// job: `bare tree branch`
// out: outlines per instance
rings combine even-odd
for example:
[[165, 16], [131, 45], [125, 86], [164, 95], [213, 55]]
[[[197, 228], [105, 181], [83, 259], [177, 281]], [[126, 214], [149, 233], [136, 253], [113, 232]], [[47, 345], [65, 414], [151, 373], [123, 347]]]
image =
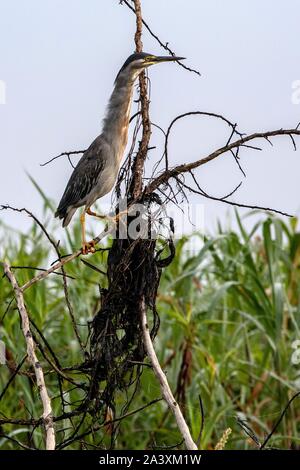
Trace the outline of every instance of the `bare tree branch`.
[[[13, 269], [18, 269], [22, 270], [23, 269], [30, 270], [43, 271], [45, 272], [46, 270], [47, 269], [33, 266], [18, 266], [14, 265], [10, 267]], [[65, 274], [66, 277], [73, 280], [75, 279], [75, 277], [70, 275]], [[63, 273], [59, 272], [54, 272], [53, 274], [61, 276], [63, 276]]]
[[291, 129], [281, 129], [265, 132], [257, 132], [241, 138], [218, 149], [207, 156], [193, 162], [179, 165], [171, 169], [168, 169], [164, 171], [147, 185], [143, 194], [149, 194], [157, 190], [159, 186], [167, 183], [169, 179], [190, 171], [203, 165], [234, 149], [243, 147], [245, 143], [258, 139], [268, 139], [272, 137], [285, 135], [289, 136], [300, 135], [300, 130], [295, 128]]
[[[43, 279], [44, 279], [50, 274], [59, 269], [66, 264], [80, 256], [82, 254], [82, 250], [80, 249], [69, 255], [63, 258], [52, 266], [47, 270], [43, 272], [36, 276], [26, 283], [20, 288], [23, 292], [37, 282]], [[95, 244], [96, 245], [108, 235], [112, 232], [113, 228], [114, 227], [110, 227], [100, 233], [99, 236], [95, 237], [93, 240]]]
[[12, 374], [2, 391], [0, 395], [0, 402], [4, 396], [10, 385], [18, 374], [24, 363], [27, 358], [27, 353], [20, 362], [15, 368], [15, 369]]
[[7, 263], [3, 263], [5, 273], [13, 288], [22, 322], [22, 329], [25, 340], [26, 341], [28, 358], [34, 370], [36, 378], [37, 386], [43, 406], [43, 413], [42, 417], [46, 435], [46, 450], [55, 450], [55, 434], [53, 422], [53, 415], [50, 397], [49, 397], [44, 378], [44, 375], [42, 367], [35, 353], [35, 346], [30, 328], [30, 324], [28, 314], [25, 306], [22, 289], [19, 286], [15, 277]]
[[233, 123], [222, 115], [210, 112], [198, 111], [189, 111], [191, 112], [186, 112], [177, 116], [171, 121], [165, 134], [164, 157], [165, 155], [165, 170], [169, 170], [168, 153], [168, 147], [169, 139], [171, 131], [176, 123], [184, 118], [192, 116], [202, 116], [215, 118], [220, 120], [226, 123], [231, 129], [231, 133], [226, 144], [229, 145], [233, 136], [236, 135], [242, 138], [244, 134], [240, 133], [237, 129], [237, 124]]
[[[170, 49], [168, 41], [167, 43], [163, 43], [159, 37], [151, 30], [149, 26], [144, 19], [142, 19], [142, 23], [148, 31], [153, 38], [158, 42], [158, 44], [172, 56], [176, 56], [177, 54], [173, 51]], [[199, 76], [201, 76], [201, 73], [197, 70], [190, 68], [181, 62], [177, 61], [178, 64], [186, 70], [190, 72], [194, 73]], [[126, 5], [132, 12], [136, 14], [136, 9], [126, 0], [120, 0], [120, 4], [126, 4]]]
[[75, 438], [66, 440], [63, 444], [58, 447], [60, 449], [64, 448], [68, 446], [73, 442], [87, 436], [93, 432], [100, 430], [102, 428], [106, 427], [111, 424], [122, 421], [126, 418], [136, 414], [153, 405], [161, 401], [163, 399], [161, 398], [157, 398], [146, 404], [132, 411], [128, 412], [121, 416], [114, 419], [109, 420], [105, 420], [105, 422], [101, 424], [89, 426], [91, 427], [86, 431]]
[[39, 165], [42, 167], [47, 165], [59, 158], [66, 155], [72, 167], [74, 168], [74, 166], [71, 161], [70, 158], [71, 155], [76, 155], [85, 153], [86, 150], [76, 150], [78, 151], [73, 151], [63, 152], [60, 154], [41, 164]]
[[[36, 222], [52, 246], [54, 250], [57, 255], [60, 261], [62, 257], [59, 248], [59, 242], [56, 242], [53, 238], [49, 233], [44, 224], [31, 212], [25, 208], [20, 209], [7, 205], [0, 206], [0, 210], [6, 210], [8, 209], [19, 212], [24, 212]], [[78, 329], [76, 324], [72, 306], [70, 300], [69, 300], [67, 276], [64, 269], [63, 264], [61, 267], [61, 273], [53, 272], [53, 274], [62, 275], [63, 277], [63, 285], [66, 302], [68, 310], [72, 323], [75, 334], [82, 351], [84, 351], [83, 345], [80, 337]], [[38, 269], [47, 272], [47, 269]]]
[[[198, 190], [188, 185], [184, 182], [179, 179], [179, 177], [174, 177], [178, 184], [185, 188], [193, 193], [197, 194], [208, 199], [224, 203], [235, 207], [246, 208], [256, 210], [261, 210], [274, 213], [288, 217], [294, 217], [294, 215], [288, 213], [280, 210], [264, 206], [254, 205], [234, 202], [227, 199], [229, 197], [237, 191], [241, 185], [241, 182], [232, 192], [227, 195], [223, 197], [215, 197], [208, 194], [200, 188], [199, 184], [197, 183]], [[192, 175], [194, 179], [196, 178]]]
[[[157, 358], [153, 344], [159, 325], [159, 318], [156, 308], [156, 298], [162, 268], [171, 262], [175, 254], [175, 248], [170, 236], [169, 245], [170, 256], [160, 259], [161, 251], [153, 240], [145, 242], [142, 236], [136, 240], [115, 238], [107, 262], [107, 274], [82, 258], [83, 263], [107, 277], [107, 289], [100, 289], [101, 296], [93, 310], [94, 320], [90, 327], [90, 349], [83, 345], [77, 331], [73, 309], [68, 293], [67, 276], [63, 266], [82, 255], [81, 249], [62, 258], [58, 244], [45, 227], [29, 210], [0, 205], [0, 209], [10, 209], [25, 213], [34, 219], [53, 247], [58, 257], [52, 265], [20, 287], [10, 266], [4, 262], [5, 273], [12, 285], [22, 321], [22, 329], [26, 341], [28, 357], [35, 371], [25, 372], [31, 380], [35, 375], [44, 409], [43, 416], [35, 420], [29, 412], [29, 419], [0, 419], [0, 424], [34, 426], [29, 441], [36, 428], [44, 425], [46, 430], [46, 449], [55, 448], [54, 422], [69, 419], [71, 432], [55, 446], [59, 450], [79, 441], [85, 445], [83, 438], [102, 428], [106, 430], [108, 425], [117, 423], [159, 401], [155, 400], [131, 412], [126, 412], [136, 392], [143, 366], [148, 366], [153, 370], [160, 384], [164, 399], [174, 415], [187, 449], [198, 450], [179, 405], [176, 401]], [[256, 139], [262, 139], [273, 145], [270, 138], [279, 135], [288, 135], [295, 150], [297, 145], [294, 136], [300, 135], [299, 125], [294, 129], [280, 130], [246, 135], [239, 132], [236, 125], [221, 115], [207, 112], [193, 111], [179, 115], [171, 122], [166, 132], [158, 124], [152, 124], [164, 134], [165, 140], [164, 152], [165, 168], [161, 174], [156, 173], [159, 166], [154, 166], [152, 176], [143, 192], [145, 160], [150, 149], [151, 123], [149, 115], [150, 81], [143, 72], [139, 78], [139, 100], [138, 110], [129, 121], [136, 119], [131, 149], [120, 174], [117, 186], [117, 195], [122, 181], [130, 198], [128, 210], [136, 202], [145, 202], [150, 220], [153, 214], [151, 204], [158, 196], [155, 191], [163, 192], [165, 200], [172, 201], [180, 193], [186, 197], [185, 190], [191, 191], [204, 197], [240, 207], [269, 210], [285, 215], [290, 215], [270, 208], [235, 203], [227, 199], [238, 190], [240, 184], [224, 197], [219, 198], [209, 195], [200, 186], [192, 171], [227, 152], [233, 157], [241, 172], [246, 176], [240, 164], [239, 152], [243, 148], [262, 150], [251, 142]], [[65, 299], [79, 344], [86, 355], [83, 364], [62, 368], [55, 353], [44, 334], [28, 315], [23, 296], [26, 290], [52, 273], [63, 275]], [[230, 134], [226, 144], [205, 157], [192, 162], [170, 167], [168, 151], [170, 133], [176, 122], [183, 118], [196, 115], [212, 117], [222, 120], [229, 126]], [[156, 36], [142, 17], [141, 0], [122, 0], [136, 16], [135, 48], [138, 53], [143, 50], [142, 35], [143, 25], [158, 43], [174, 57], [174, 52]], [[57, 379], [62, 406], [62, 413], [54, 418], [44, 378], [54, 374]], [[120, 417], [113, 419], [103, 418], [104, 407], [116, 404], [115, 395], [121, 385], [127, 396]], [[74, 400], [63, 397], [70, 391], [63, 389], [62, 380], [68, 381], [85, 397]], [[63, 153], [40, 165], [44, 166], [62, 156], [66, 156], [71, 164], [70, 155], [83, 154], [85, 149]], [[79, 384], [65, 373], [77, 372], [87, 377], [87, 381]], [[16, 376], [20, 372], [24, 359], [18, 366], [2, 392], [1, 399]], [[35, 351], [43, 356], [50, 366], [44, 373], [37, 359]], [[97, 243], [113, 231], [112, 224], [93, 240]], [[204, 425], [203, 405], [199, 397], [202, 417], [199, 444]], [[192, 187], [184, 183], [187, 172], [193, 179]], [[153, 316], [151, 333], [146, 321], [151, 311]], [[116, 333], [122, 329], [125, 333], [120, 342]], [[266, 444], [280, 422], [280, 419], [262, 446]], [[185, 69], [200, 75], [200, 73], [178, 62]], [[134, 386], [134, 391], [129, 400], [129, 387]], [[63, 436], [64, 428], [56, 431], [58, 436]], [[65, 412], [65, 405], [72, 406], [71, 411]], [[117, 435], [117, 427], [112, 426], [112, 433]], [[144, 362], [147, 354], [152, 364]], [[141, 133], [141, 140], [138, 147], [136, 143]], [[19, 446], [29, 447], [15, 440]], [[99, 384], [105, 383], [104, 392]], [[111, 441], [113, 446], [115, 438], [112, 434]], [[170, 223], [170, 233], [174, 231]], [[14, 438], [4, 435], [8, 439]]]
[[179, 406], [174, 397], [171, 390], [166, 377], [162, 370], [155, 352], [152, 341], [150, 336], [149, 327], [147, 323], [147, 320], [145, 304], [143, 301], [143, 307], [141, 310], [141, 324], [143, 333], [144, 343], [147, 353], [152, 365], [155, 374], [160, 384], [162, 393], [165, 400], [170, 409], [173, 413], [175, 417], [179, 430], [184, 440], [187, 450], [198, 450], [197, 446], [194, 442], [192, 438], [188, 427]]
[[[148, 150], [151, 133], [151, 124], [149, 116], [149, 101], [147, 93], [147, 85], [145, 72], [143, 71], [139, 76], [139, 83], [142, 123], [142, 138], [139, 144], [139, 148], [133, 164], [132, 175], [132, 179], [130, 191], [134, 199], [138, 197], [142, 190], [143, 179], [144, 165]], [[135, 38], [136, 52], [142, 52], [143, 48], [142, 37], [142, 19], [141, 4], [140, 0], [134, 0], [136, 17], [136, 29]]]

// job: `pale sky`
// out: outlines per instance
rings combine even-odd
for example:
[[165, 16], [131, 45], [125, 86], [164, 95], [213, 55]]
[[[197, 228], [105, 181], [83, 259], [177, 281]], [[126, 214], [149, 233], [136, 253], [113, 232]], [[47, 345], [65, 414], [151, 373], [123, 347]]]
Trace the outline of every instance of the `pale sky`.
[[[101, 123], [116, 73], [134, 48], [135, 17], [126, 6], [119, 5], [119, 0], [0, 0], [0, 80], [6, 84], [6, 104], [0, 104], [0, 140], [1, 172], [0, 203], [28, 208], [40, 216], [42, 207], [40, 197], [26, 175], [26, 170], [38, 182], [48, 196], [58, 203], [71, 172], [68, 162], [64, 159], [43, 168], [39, 164], [64, 151], [86, 148], [101, 131]], [[165, 128], [177, 114], [198, 110], [224, 114], [231, 121], [239, 123], [240, 130], [247, 132], [295, 126], [300, 120], [300, 104], [292, 103], [293, 83], [300, 79], [300, 57], [299, 40], [300, 2], [296, 0], [208, 0], [143, 0], [144, 17], [155, 33], [179, 55], [187, 57], [186, 64], [201, 71], [201, 77], [187, 72], [175, 64], [163, 64], [149, 70], [152, 85], [151, 120]], [[269, 206], [299, 215], [300, 138], [298, 152], [294, 152], [289, 138], [273, 138], [274, 148], [262, 142], [263, 152], [243, 150], [241, 163], [248, 176], [244, 179], [229, 154], [201, 168], [197, 174], [201, 186], [213, 196], [224, 196], [243, 179], [243, 186], [232, 199], [239, 202]], [[217, 122], [201, 118], [190, 118], [178, 124], [170, 141], [169, 159], [171, 165], [197, 159], [224, 144], [229, 129]], [[204, 225], [211, 229], [219, 218], [224, 221], [229, 210], [226, 205], [193, 197], [192, 201], [204, 204]], [[1, 213], [2, 220], [17, 227], [26, 227], [26, 220], [17, 214]], [[145, 31], [143, 50], [160, 55], [165, 53]], [[158, 131], [153, 130], [152, 145], [162, 145], [162, 140]], [[149, 153], [149, 165], [153, 165], [161, 152]]]

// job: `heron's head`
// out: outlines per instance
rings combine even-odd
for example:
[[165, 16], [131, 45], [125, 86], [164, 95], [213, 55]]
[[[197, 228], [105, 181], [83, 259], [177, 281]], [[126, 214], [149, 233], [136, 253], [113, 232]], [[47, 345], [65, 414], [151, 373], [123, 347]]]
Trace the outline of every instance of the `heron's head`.
[[124, 64], [118, 73], [117, 78], [122, 74], [130, 76], [136, 78], [139, 73], [150, 66], [161, 63], [166, 62], [170, 62], [177, 61], [185, 59], [184, 57], [170, 56], [156, 56], [152, 54], [142, 52], [140, 53], [135, 53], [128, 57]]

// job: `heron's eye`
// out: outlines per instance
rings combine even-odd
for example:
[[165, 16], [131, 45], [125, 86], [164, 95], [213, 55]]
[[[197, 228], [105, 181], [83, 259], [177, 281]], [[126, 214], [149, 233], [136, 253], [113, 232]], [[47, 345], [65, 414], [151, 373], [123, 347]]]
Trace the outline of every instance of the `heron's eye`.
[[145, 58], [145, 62], [149, 62], [153, 61], [154, 57], [155, 56], [148, 56]]

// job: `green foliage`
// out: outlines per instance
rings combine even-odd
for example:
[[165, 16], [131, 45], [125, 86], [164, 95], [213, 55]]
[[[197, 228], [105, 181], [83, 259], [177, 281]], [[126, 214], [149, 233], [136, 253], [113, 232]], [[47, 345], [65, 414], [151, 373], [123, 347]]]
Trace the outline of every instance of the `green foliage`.
[[[255, 444], [244, 432], [236, 419], [245, 420], [261, 442], [275, 424], [286, 404], [300, 386], [300, 366], [291, 362], [293, 340], [299, 339], [300, 257], [300, 234], [296, 229], [295, 219], [287, 223], [273, 217], [257, 223], [249, 233], [236, 213], [238, 230], [223, 231], [221, 226], [217, 235], [196, 238], [203, 246], [194, 253], [189, 251], [187, 236], [177, 242], [175, 259], [163, 273], [157, 301], [161, 324], [155, 347], [171, 386], [180, 402], [196, 441], [202, 424], [199, 400], [200, 395], [205, 415], [200, 448], [213, 449], [227, 427], [233, 428], [225, 448], [238, 449], [256, 448]], [[57, 357], [62, 369], [78, 364], [84, 359], [74, 333], [64, 294], [62, 276], [53, 274], [45, 280], [36, 284], [26, 292], [25, 299], [33, 324], [33, 331], [42, 346], [44, 342], [38, 331], [42, 333]], [[116, 445], [118, 449], [143, 449], [154, 445], [160, 447], [171, 446], [181, 441], [176, 425], [164, 402], [160, 401], [125, 419], [121, 423]], [[66, 273], [75, 279], [68, 279], [69, 294], [80, 334], [85, 341], [88, 336], [88, 324], [99, 307], [99, 287], [106, 287], [106, 275], [92, 269], [78, 259], [67, 265]], [[0, 394], [25, 354], [25, 344], [20, 328], [20, 322], [9, 283], [5, 278], [0, 278], [0, 293], [1, 336], [7, 347], [7, 365], [0, 366]], [[15, 233], [6, 228], [2, 230], [1, 243], [3, 256], [14, 266], [46, 267], [57, 257], [54, 251], [49, 253], [49, 243], [34, 224], [26, 235]], [[26, 360], [19, 373], [12, 381], [0, 403], [1, 417], [21, 418], [40, 417], [41, 405], [28, 362]], [[55, 361], [48, 351], [37, 351], [46, 372], [46, 380], [56, 415], [74, 409], [81, 398], [83, 393], [62, 379], [66, 407], [62, 410], [58, 381], [50, 364]], [[291, 448], [299, 445], [300, 406], [296, 399], [273, 436], [270, 445], [281, 448]], [[31, 446], [42, 447], [42, 432], [36, 433], [31, 442], [29, 426], [15, 426], [4, 424], [1, 431], [13, 439], [9, 441], [0, 437], [0, 449], [20, 448], [15, 440]], [[162, 394], [150, 368], [145, 367], [138, 390], [128, 411], [139, 409]], [[97, 445], [104, 447], [109, 445], [109, 430], [103, 428], [85, 438], [84, 448]], [[71, 253], [80, 242], [80, 229], [77, 225], [61, 244], [62, 253]], [[86, 259], [105, 273], [107, 252], [100, 251]], [[58, 442], [71, 435], [73, 429], [68, 421], [57, 422]], [[14, 269], [21, 285], [38, 272], [33, 269]], [[120, 392], [116, 414], [120, 416], [126, 398]], [[68, 372], [77, 383], [84, 380], [83, 374]], [[45, 198], [46, 217], [51, 214], [52, 207]], [[78, 442], [67, 448], [79, 448]], [[79, 423], [73, 418], [73, 426]], [[53, 226], [48, 229], [54, 234]]]

